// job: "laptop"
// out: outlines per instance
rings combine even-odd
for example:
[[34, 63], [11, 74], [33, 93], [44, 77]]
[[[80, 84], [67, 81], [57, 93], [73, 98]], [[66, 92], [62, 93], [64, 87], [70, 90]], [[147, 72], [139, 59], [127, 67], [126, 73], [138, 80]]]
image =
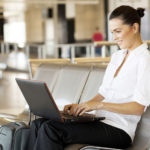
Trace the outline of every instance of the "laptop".
[[60, 112], [51, 93], [48, 88], [46, 83], [41, 81], [29, 80], [16, 78], [16, 81], [19, 87], [27, 102], [29, 106], [30, 110], [34, 115], [46, 118], [52, 120], [62, 122], [87, 122], [104, 120], [106, 118], [104, 117], [96, 117], [95, 115], [86, 113], [82, 116], [75, 116], [67, 114], [64, 114], [61, 110]]

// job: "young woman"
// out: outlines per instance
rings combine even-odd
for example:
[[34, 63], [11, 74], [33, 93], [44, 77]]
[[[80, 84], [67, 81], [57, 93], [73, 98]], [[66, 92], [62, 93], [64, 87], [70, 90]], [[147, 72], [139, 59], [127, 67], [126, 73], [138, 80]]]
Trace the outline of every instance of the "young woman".
[[[121, 50], [114, 53], [108, 66], [105, 73], [102, 85], [100, 87], [97, 95], [92, 99], [87, 102], [80, 104], [76, 104], [68, 105], [64, 107], [64, 112], [77, 116], [89, 111], [96, 110], [96, 116], [104, 116], [107, 118], [104, 120], [99, 122], [87, 123], [62, 123], [51, 121], [46, 121], [41, 125], [37, 125], [37, 120], [33, 123], [32, 128], [37, 129], [34, 130], [35, 136], [31, 142], [35, 150], [63, 150], [65, 145], [74, 143], [78, 143], [89, 144], [108, 147], [115, 148], [125, 148], [129, 147], [132, 143], [137, 125], [143, 113], [150, 104], [150, 94], [149, 90], [150, 80], [150, 55], [147, 49], [147, 45], [142, 42], [140, 34], [141, 17], [145, 16], [144, 15], [144, 9], [139, 9], [137, 10], [129, 6], [120, 6], [113, 11], [110, 16], [109, 21], [110, 29], [113, 35], [114, 40], [117, 42]], [[38, 128], [38, 134], [36, 131]]]

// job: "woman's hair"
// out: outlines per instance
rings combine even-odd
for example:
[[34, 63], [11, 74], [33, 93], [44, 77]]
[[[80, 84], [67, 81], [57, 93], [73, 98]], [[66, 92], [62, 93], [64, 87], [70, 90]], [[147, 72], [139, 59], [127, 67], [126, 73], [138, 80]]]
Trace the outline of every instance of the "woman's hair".
[[145, 10], [144, 8], [140, 8], [134, 9], [133, 7], [125, 5], [121, 5], [123, 6], [120, 6], [113, 10], [111, 14], [110, 15], [109, 20], [116, 18], [119, 18], [123, 20], [124, 24], [133, 25], [134, 23], [138, 23], [140, 27], [141, 23], [141, 17], [145, 16], [144, 15], [144, 10]]

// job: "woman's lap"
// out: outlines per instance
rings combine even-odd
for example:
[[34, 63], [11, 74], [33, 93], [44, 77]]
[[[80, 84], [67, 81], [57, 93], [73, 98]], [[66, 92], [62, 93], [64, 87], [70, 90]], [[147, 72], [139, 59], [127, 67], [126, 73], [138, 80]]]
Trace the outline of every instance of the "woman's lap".
[[[122, 130], [116, 128], [106, 124], [102, 122], [98, 122], [80, 123], [66, 123], [56, 122], [48, 120], [46, 120], [46, 121], [39, 126], [40, 125], [38, 125], [38, 129], [36, 129], [38, 133], [36, 137], [35, 148], [35, 150], [40, 150], [40, 147], [37, 145], [45, 145], [49, 147], [50, 148], [48, 149], [53, 148], [57, 149], [56, 147], [58, 146], [58, 150], [59, 149], [63, 149], [64, 146], [68, 144], [88, 144], [100, 146], [118, 148], [125, 148], [129, 146], [131, 142], [131, 140], [129, 136]], [[38, 121], [35, 121], [32, 126], [31, 129], [35, 128], [35, 125], [37, 128]], [[36, 132], [31, 132], [34, 133]]]

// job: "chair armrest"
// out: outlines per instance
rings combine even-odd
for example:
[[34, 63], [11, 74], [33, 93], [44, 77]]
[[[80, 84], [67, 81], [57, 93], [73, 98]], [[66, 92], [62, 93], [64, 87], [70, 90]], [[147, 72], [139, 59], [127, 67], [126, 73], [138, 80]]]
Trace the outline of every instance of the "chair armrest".
[[37, 68], [42, 64], [55, 63], [63, 63], [61, 64], [66, 63], [70, 63], [70, 59], [58, 59], [60, 58], [56, 59], [54, 58], [52, 59], [29, 59], [30, 71], [31, 69], [32, 76], [33, 78], [35, 71], [36, 73]]
[[73, 60], [77, 63], [109, 63], [110, 61], [110, 57], [104, 57], [106, 58], [101, 57], [98, 57], [94, 58], [76, 58]]
[[79, 149], [80, 150], [120, 150], [122, 149], [109, 148], [96, 146], [92, 146], [88, 145], [90, 146], [85, 146]]

